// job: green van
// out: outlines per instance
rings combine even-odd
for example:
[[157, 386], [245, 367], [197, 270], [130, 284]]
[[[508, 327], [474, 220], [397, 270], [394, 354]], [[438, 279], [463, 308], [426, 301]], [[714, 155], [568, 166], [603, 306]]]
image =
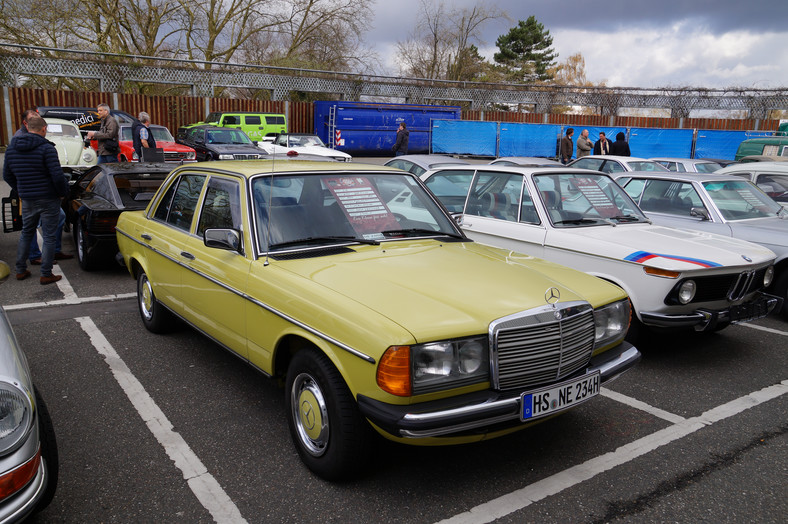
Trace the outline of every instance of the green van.
[[738, 161], [747, 156], [757, 155], [770, 156], [783, 156], [788, 157], [788, 136], [769, 136], [749, 139], [742, 141], [738, 148], [734, 159]]
[[210, 112], [206, 118], [204, 123], [225, 127], [238, 128], [245, 132], [252, 141], [262, 141], [264, 137], [269, 136], [273, 137], [278, 134], [287, 132], [286, 116], [283, 114], [263, 113], [241, 112]]

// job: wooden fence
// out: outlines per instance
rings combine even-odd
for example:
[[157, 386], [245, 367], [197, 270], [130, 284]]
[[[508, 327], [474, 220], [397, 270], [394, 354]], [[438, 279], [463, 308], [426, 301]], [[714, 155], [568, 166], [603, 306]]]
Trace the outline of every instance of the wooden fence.
[[[230, 98], [208, 98], [184, 96], [166, 96], [21, 88], [3, 88], [4, 107], [0, 114], [0, 146], [7, 145], [13, 132], [22, 124], [20, 116], [25, 109], [43, 106], [94, 107], [103, 102], [115, 109], [121, 110], [136, 116], [141, 110], [150, 114], [152, 123], [167, 126], [174, 135], [178, 127], [203, 120], [210, 111], [239, 111], [281, 113], [287, 115], [289, 132], [313, 132], [314, 107], [311, 102], [270, 101]], [[463, 110], [462, 115], [463, 120], [557, 124], [576, 126], [678, 128], [734, 130], [778, 130], [779, 120], [688, 118], [681, 119], [669, 118], [524, 113], [500, 111]]]

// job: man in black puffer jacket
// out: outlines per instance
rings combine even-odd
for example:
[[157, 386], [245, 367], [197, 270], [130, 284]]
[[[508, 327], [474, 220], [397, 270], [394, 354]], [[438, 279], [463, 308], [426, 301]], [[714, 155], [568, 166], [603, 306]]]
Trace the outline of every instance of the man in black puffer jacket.
[[59, 281], [63, 277], [52, 275], [56, 239], [62, 197], [68, 195], [68, 186], [67, 179], [62, 170], [54, 144], [46, 140], [46, 123], [42, 117], [34, 115], [28, 118], [27, 125], [28, 133], [13, 138], [5, 154], [3, 173], [3, 178], [18, 194], [21, 201], [23, 226], [17, 249], [16, 274], [17, 280], [23, 280], [31, 276], [27, 263], [31, 240], [40, 221], [44, 240], [43, 244], [40, 283], [44, 285]]

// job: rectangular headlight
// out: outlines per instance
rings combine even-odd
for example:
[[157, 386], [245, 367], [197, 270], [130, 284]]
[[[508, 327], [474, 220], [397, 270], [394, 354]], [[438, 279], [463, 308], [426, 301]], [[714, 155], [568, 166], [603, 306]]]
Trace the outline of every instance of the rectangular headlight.
[[620, 301], [612, 303], [594, 310], [595, 330], [595, 348], [599, 348], [620, 342], [625, 336], [627, 332], [631, 318], [630, 303], [628, 298]]
[[489, 355], [488, 340], [486, 336], [479, 336], [470, 338], [436, 342], [412, 346], [411, 354], [413, 394], [418, 394], [458, 387], [489, 380]]

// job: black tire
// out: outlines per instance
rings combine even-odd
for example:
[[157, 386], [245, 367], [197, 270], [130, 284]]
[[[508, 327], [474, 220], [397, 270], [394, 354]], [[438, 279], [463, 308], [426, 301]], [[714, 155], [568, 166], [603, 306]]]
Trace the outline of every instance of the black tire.
[[766, 291], [783, 298], [783, 302], [781, 310], [775, 310], [775, 313], [781, 314], [784, 318], [788, 319], [788, 268], [784, 268], [779, 275], [778, 274], [772, 290]]
[[153, 333], [161, 334], [170, 331], [173, 325], [174, 319], [171, 312], [164, 307], [156, 298], [150, 281], [144, 271], [140, 271], [137, 280], [137, 289], [138, 307], [142, 321], [147, 330]]
[[339, 372], [325, 355], [313, 349], [304, 349], [294, 356], [287, 373], [285, 402], [291, 436], [298, 453], [305, 465], [318, 476], [329, 481], [345, 480], [360, 476], [370, 464], [373, 442], [372, 430], [360, 413], [353, 397]]
[[46, 486], [42, 497], [37, 504], [34, 512], [36, 513], [46, 508], [51, 502], [55, 495], [57, 487], [59, 471], [59, 459], [58, 450], [54, 428], [47, 406], [36, 387], [35, 392], [36, 406], [38, 414], [39, 433], [42, 455], [46, 468], [48, 477]]
[[74, 231], [74, 236], [76, 248], [76, 253], [79, 265], [84, 271], [92, 271], [95, 267], [95, 262], [89, 253], [89, 244], [81, 220], [77, 219], [75, 222]]

